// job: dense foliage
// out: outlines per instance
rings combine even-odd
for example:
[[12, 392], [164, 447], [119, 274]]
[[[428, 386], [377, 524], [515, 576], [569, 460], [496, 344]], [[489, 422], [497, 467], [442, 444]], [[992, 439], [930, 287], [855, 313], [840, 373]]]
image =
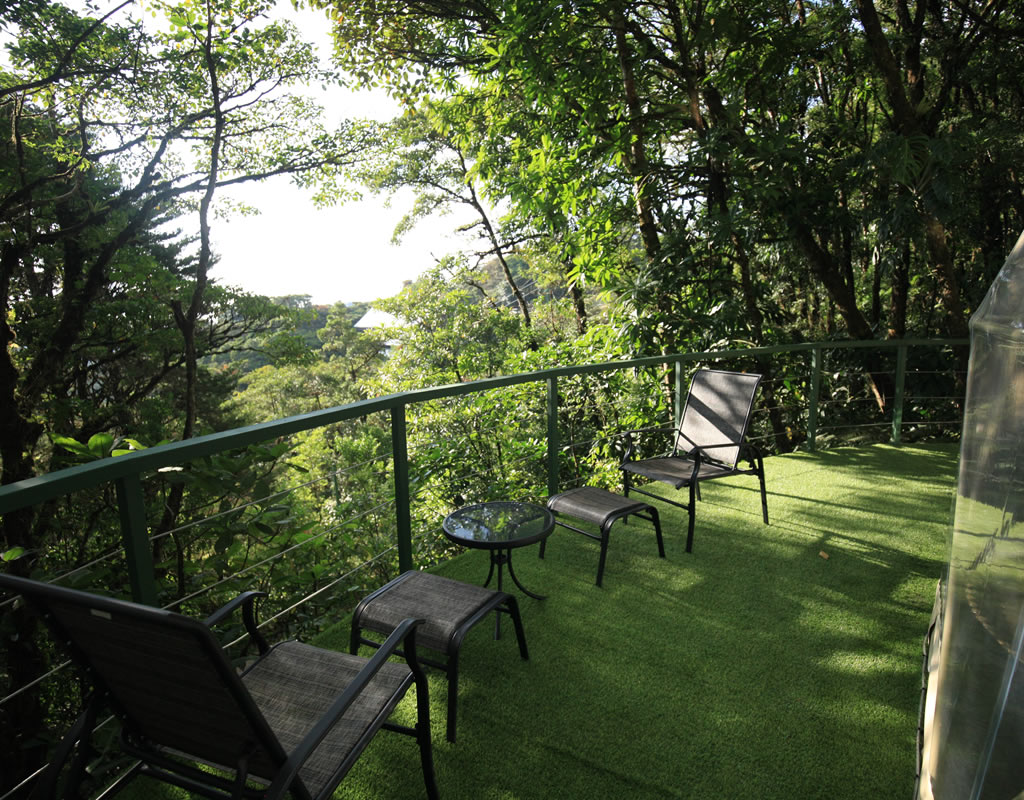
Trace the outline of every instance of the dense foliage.
[[728, 3], [694, 0], [666, 4], [643, 2], [488, 2], [402, 3], [333, 0], [337, 45], [345, 66], [365, 80], [383, 82], [408, 103], [444, 101], [436, 124], [472, 156], [470, 172], [482, 180], [492, 199], [510, 204], [509, 223], [530, 230], [559, 255], [571, 279], [615, 287], [632, 316], [629, 339], [640, 352], [666, 352], [724, 341], [773, 342], [841, 333], [854, 338], [938, 334], [963, 336], [968, 316], [1024, 224], [1021, 163], [1022, 9], [1019, 2], [873, 0]]
[[[291, 27], [265, 19], [272, 2], [147, 3], [146, 25], [125, 1], [101, 14], [45, 0], [15, 0], [0, 12], [7, 57], [0, 68], [0, 119], [6, 132], [0, 147], [0, 459], [4, 485], [80, 461], [239, 424], [241, 418], [220, 408], [235, 383], [234, 371], [205, 369], [203, 360], [256, 345], [293, 322], [292, 310], [210, 283], [208, 275], [215, 260], [209, 235], [218, 188], [280, 174], [329, 186], [360, 145], [357, 127], [332, 134], [322, 124], [319, 109], [287, 87], [308, 80], [331, 80]], [[128, 579], [116, 565], [120, 534], [113, 486], [103, 491], [3, 515], [0, 554], [14, 573], [65, 577], [122, 594]], [[272, 474], [281, 451], [273, 446], [249, 453], [225, 455], [219, 462], [156, 479], [145, 488], [152, 510], [153, 554], [170, 599], [186, 597], [186, 574], [196, 569], [196, 556], [230, 551], [227, 537], [195, 543], [196, 534], [180, 531], [180, 519], [232, 499], [249, 499]], [[65, 702], [26, 691], [3, 705], [0, 735], [4, 791], [42, 757], [44, 705]], [[13, 688], [33, 680], [51, 657], [32, 634], [34, 624], [18, 610], [4, 616], [4, 672]], [[275, 546], [273, 521], [286, 515], [261, 508], [238, 515], [242, 526], [259, 524], [266, 544]]]

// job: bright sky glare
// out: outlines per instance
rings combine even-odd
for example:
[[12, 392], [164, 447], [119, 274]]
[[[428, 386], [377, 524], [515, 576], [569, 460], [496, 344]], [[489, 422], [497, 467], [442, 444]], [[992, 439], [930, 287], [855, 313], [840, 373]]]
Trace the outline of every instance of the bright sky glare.
[[211, 234], [220, 260], [210, 275], [220, 284], [238, 287], [250, 292], [269, 296], [310, 295], [314, 304], [373, 300], [398, 293], [404, 280], [415, 278], [441, 257], [458, 248], [450, 232], [456, 225], [451, 216], [422, 222], [396, 246], [390, 241], [393, 230], [411, 199], [397, 197], [392, 208], [385, 208], [383, 199], [370, 196], [364, 200], [326, 209], [316, 209], [307, 194], [282, 178], [246, 188], [238, 197], [262, 210], [260, 215], [215, 220]]
[[[363, 201], [317, 210], [306, 192], [297, 188], [285, 177], [258, 184], [245, 185], [231, 196], [261, 210], [260, 215], [215, 220], [212, 232], [214, 247], [221, 259], [210, 275], [219, 283], [266, 296], [310, 295], [315, 304], [372, 300], [397, 294], [404, 280], [415, 278], [442, 257], [458, 249], [456, 237], [450, 234], [460, 222], [453, 215], [421, 222], [405, 236], [399, 247], [390, 242], [394, 227], [412, 204], [412, 195], [397, 196], [389, 209], [384, 198], [367, 194]], [[326, 107], [329, 126], [342, 119], [359, 117], [386, 120], [398, 115], [398, 107], [381, 91], [353, 93], [336, 87], [322, 94], [318, 86], [314, 96]], [[279, 0], [280, 15], [294, 21], [307, 39], [317, 45], [322, 61], [330, 58], [329, 24], [322, 13], [295, 11], [289, 0]]]
[[[316, 209], [309, 193], [294, 186], [286, 177], [220, 191], [218, 197], [242, 202], [262, 212], [254, 216], [215, 217], [211, 233], [214, 249], [220, 260], [210, 274], [218, 283], [265, 296], [310, 295], [314, 304], [367, 301], [394, 295], [401, 289], [403, 281], [415, 278], [441, 258], [459, 250], [458, 238], [453, 232], [465, 218], [452, 215], [423, 221], [403, 237], [401, 245], [391, 244], [393, 229], [414, 201], [411, 193], [396, 196], [388, 208], [385, 198], [366, 193], [365, 199], [326, 209]], [[346, 118], [391, 119], [399, 113], [397, 105], [383, 91], [351, 92], [335, 86], [323, 93], [317, 86], [312, 95], [324, 106], [329, 128]], [[297, 25], [303, 36], [317, 47], [321, 61], [328, 62], [331, 51], [329, 24], [324, 13], [294, 9], [291, 0], [277, 0], [277, 13]], [[198, 233], [198, 218], [183, 217], [175, 225]], [[85, 12], [84, 0], [63, 0], [70, 7]], [[104, 14], [119, 4], [118, 0], [100, 4], [99, 14]], [[0, 67], [9, 65], [4, 50], [0, 46]]]

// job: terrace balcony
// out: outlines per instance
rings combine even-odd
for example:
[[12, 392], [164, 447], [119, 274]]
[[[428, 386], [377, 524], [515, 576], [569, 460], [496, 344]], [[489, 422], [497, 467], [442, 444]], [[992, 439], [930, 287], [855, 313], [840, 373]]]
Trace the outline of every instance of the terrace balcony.
[[[354, 568], [337, 564], [326, 578], [312, 571], [302, 597], [272, 597], [260, 616], [286, 634], [303, 628], [318, 645], [346, 648], [349, 610], [367, 587], [400, 569], [425, 568], [475, 584], [486, 576], [486, 557], [477, 551], [439, 559], [437, 514], [421, 519], [426, 477], [408, 446], [407, 430], [417, 424], [416, 408], [493, 393], [531, 393], [536, 412], [524, 423], [538, 430], [520, 457], [539, 477], [538, 486], [513, 486], [493, 475], [492, 495], [464, 497], [464, 501], [542, 498], [571, 484], [606, 483], [615, 469], [579, 455], [596, 451], [594, 441], [582, 441], [565, 421], [569, 388], [594, 376], [653, 374], [653, 387], [673, 387], [676, 404], [685, 393], [686, 371], [695, 363], [750, 369], [766, 363], [773, 371], [770, 395], [789, 398], [791, 405], [763, 406], [752, 439], [771, 450], [780, 436], [767, 422], [774, 411], [800, 450], [765, 458], [771, 525], [762, 525], [756, 481], [744, 477], [707, 483], [698, 510], [694, 552], [684, 553], [686, 513], [660, 503], [667, 558], [658, 559], [653, 533], [642, 521], [614, 527], [602, 589], [594, 585], [598, 553], [595, 543], [556, 528], [540, 561], [533, 547], [516, 552], [516, 574], [547, 599], [521, 598], [531, 660], [520, 661], [513, 635], [494, 641], [492, 627], [479, 624], [464, 644], [460, 671], [459, 742], [444, 739], [446, 683], [434, 674], [430, 685], [439, 787], [446, 798], [910, 797], [915, 780], [923, 640], [944, 562], [958, 452], [956, 443], [934, 438], [959, 429], [956, 366], [949, 349], [963, 342], [896, 342], [882, 349], [876, 362], [891, 366], [892, 401], [883, 414], [872, 410], [868, 382], [842, 379], [867, 373], [847, 358], [859, 343], [832, 343], [730, 353], [692, 354], [555, 370], [393, 396], [96, 462], [0, 489], [0, 513], [14, 513], [103, 484], [116, 486], [124, 548], [111, 556], [131, 578], [121, 581], [139, 601], [157, 603], [152, 522], [145, 485], [159, 470], [373, 414], [385, 414], [391, 429], [386, 490], [390, 496], [391, 536], [385, 547]], [[409, 798], [423, 795], [418, 759], [411, 741], [381, 734], [342, 785], [342, 797]], [[250, 566], [166, 604], [192, 610], [205, 592], [274, 581], [271, 573]], [[45, 692], [68, 677], [57, 671], [4, 692], [0, 713], [27, 692]], [[277, 493], [247, 502], [237, 513], [282, 499]], [[226, 511], [193, 523], [216, 530]], [[34, 775], [28, 775], [0, 800], [30, 788]], [[285, 567], [297, 552], [291, 544], [276, 556]], [[137, 797], [157, 797], [153, 786], [139, 783]], [[333, 530], [349, 535], [350, 521]]]
[[[958, 451], [954, 444], [903, 446], [876, 445], [773, 457], [766, 460], [771, 526], [762, 525], [755, 480], [729, 479], [705, 488], [693, 554], [684, 553], [686, 513], [662, 504], [667, 557], [659, 560], [650, 526], [639, 522], [613, 530], [603, 588], [595, 587], [597, 544], [561, 529], [552, 534], [542, 561], [529, 550], [516, 551], [517, 572], [526, 585], [549, 595], [541, 601], [520, 597], [532, 660], [520, 661], [512, 632], [493, 642], [493, 626], [478, 624], [462, 647], [458, 743], [444, 741], [445, 681], [435, 674], [430, 684], [438, 782], [444, 798], [832, 798], [910, 798], [914, 787], [923, 640], [944, 563]], [[340, 797], [394, 799], [421, 797], [422, 780], [413, 744], [402, 737], [378, 736], [347, 779]], [[479, 583], [486, 574], [485, 554], [471, 551], [437, 568], [448, 576]], [[348, 628], [344, 615], [318, 641], [326, 646], [346, 647]]]

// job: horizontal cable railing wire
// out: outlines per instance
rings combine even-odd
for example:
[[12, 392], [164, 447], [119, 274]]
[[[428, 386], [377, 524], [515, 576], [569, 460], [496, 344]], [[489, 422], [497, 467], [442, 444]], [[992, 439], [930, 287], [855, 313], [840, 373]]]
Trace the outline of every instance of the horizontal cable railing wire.
[[[429, 475], [422, 477], [427, 477], [432, 481], [439, 482], [442, 484], [451, 484], [459, 480], [489, 477], [493, 474], [493, 468], [488, 468], [471, 471], [466, 471], [460, 470], [457, 477], [454, 476], [446, 478], [440, 475], [438, 470], [431, 471]], [[530, 460], [536, 460], [537, 454], [528, 454], [512, 459], [503, 459], [502, 465], [506, 466], [524, 463]]]
[[185, 596], [178, 598], [171, 603], [162, 607], [168, 610], [175, 608], [190, 600], [205, 594], [215, 588], [233, 581], [237, 578], [253, 571], [259, 567], [281, 559], [297, 550], [310, 545], [319, 540], [340, 529], [346, 524], [366, 516], [375, 511], [389, 506], [391, 502], [384, 502], [374, 508], [368, 509], [344, 521], [324, 530], [259, 561], [247, 566], [235, 573], [203, 587]]
[[[278, 620], [315, 598], [324, 594], [356, 573], [370, 566], [396, 550], [396, 547], [391, 547], [347, 572], [302, 598], [296, 603], [257, 623], [257, 629], [268, 628]], [[20, 793], [41, 777], [49, 765], [44, 765], [27, 776], [10, 790], [0, 797], [0, 800], [8, 800], [21, 796]], [[42, 683], [72, 665], [70, 661], [65, 661], [28, 685], [0, 700], [0, 705]], [[223, 648], [227, 650], [244, 642], [249, 638], [247, 633], [224, 644]], [[92, 731], [93, 735], [114, 720], [115, 716], [109, 716], [96, 724]]]
[[270, 494], [262, 498], [255, 499], [206, 517], [190, 521], [170, 530], [156, 534], [150, 537], [150, 541], [154, 542], [162, 538], [186, 531], [194, 527], [214, 522], [240, 512], [287, 496], [302, 489], [325, 483], [333, 477], [337, 477], [352, 472], [360, 467], [370, 464], [379, 462], [390, 461], [390, 455], [383, 455], [378, 457], [345, 467], [318, 478]]
[[65, 660], [27, 684], [14, 690], [0, 700], [0, 707], [17, 697], [42, 683], [47, 679], [58, 674], [71, 666], [71, 660]]
[[[392, 546], [345, 573], [339, 576], [310, 594], [306, 595], [297, 602], [277, 612], [272, 616], [260, 621], [256, 627], [265, 628], [317, 597], [322, 595], [340, 583], [347, 580], [353, 575], [371, 566], [397, 550], [397, 546]], [[224, 647], [230, 647], [238, 644], [245, 640], [247, 636], [240, 636]]]
[[[265, 564], [278, 560], [298, 549], [335, 532], [346, 524], [357, 520], [371, 513], [390, 506], [393, 501], [388, 501], [366, 510], [311, 537], [247, 567], [214, 583], [201, 588], [162, 606], [166, 610], [172, 610], [187, 602], [203, 595], [219, 586], [227, 584]], [[71, 661], [64, 661], [28, 684], [21, 687], [0, 699], [0, 707], [17, 696], [39, 685], [47, 679], [59, 673], [71, 665]], [[323, 592], [319, 590], [304, 598], [308, 600]], [[373, 563], [381, 558], [382, 552], [366, 563]], [[16, 598], [6, 598], [4, 605], [15, 602]], [[289, 607], [292, 611], [305, 600]], [[57, 583], [59, 579], [51, 579], [48, 583]], [[276, 619], [282, 615], [279, 611], [272, 619]], [[384, 553], [393, 551], [395, 547], [390, 547]], [[334, 585], [340, 578], [329, 584]]]

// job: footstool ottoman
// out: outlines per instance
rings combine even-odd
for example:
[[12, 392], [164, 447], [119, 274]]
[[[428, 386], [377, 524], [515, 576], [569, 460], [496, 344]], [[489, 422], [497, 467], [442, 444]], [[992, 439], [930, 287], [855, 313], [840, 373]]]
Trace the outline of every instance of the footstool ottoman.
[[361, 644], [379, 648], [382, 642], [364, 635], [363, 631], [370, 631], [386, 638], [404, 617], [421, 618], [425, 621], [416, 631], [417, 650], [421, 646], [442, 654], [446, 659], [442, 661], [421, 654], [418, 659], [421, 663], [443, 670], [448, 678], [447, 740], [455, 743], [460, 650], [463, 639], [470, 629], [492, 612], [509, 614], [512, 618], [522, 660], [529, 659], [526, 641], [517, 601], [512, 595], [425, 572], [412, 570], [404, 573], [362, 599], [353, 612], [350, 639], [350, 653], [356, 654]]
[[[596, 581], [597, 586], [602, 586], [603, 574], [605, 568], [610, 528], [618, 520], [634, 515], [652, 522], [655, 530], [660, 558], [665, 558], [663, 539], [657, 510], [650, 504], [621, 496], [600, 488], [592, 487], [582, 487], [572, 489], [550, 497], [546, 507], [555, 514], [556, 524], [601, 542], [600, 555]], [[591, 533], [565, 521], [565, 518], [591, 523], [599, 527], [600, 535]], [[541, 541], [539, 557], [543, 558], [547, 541]]]

